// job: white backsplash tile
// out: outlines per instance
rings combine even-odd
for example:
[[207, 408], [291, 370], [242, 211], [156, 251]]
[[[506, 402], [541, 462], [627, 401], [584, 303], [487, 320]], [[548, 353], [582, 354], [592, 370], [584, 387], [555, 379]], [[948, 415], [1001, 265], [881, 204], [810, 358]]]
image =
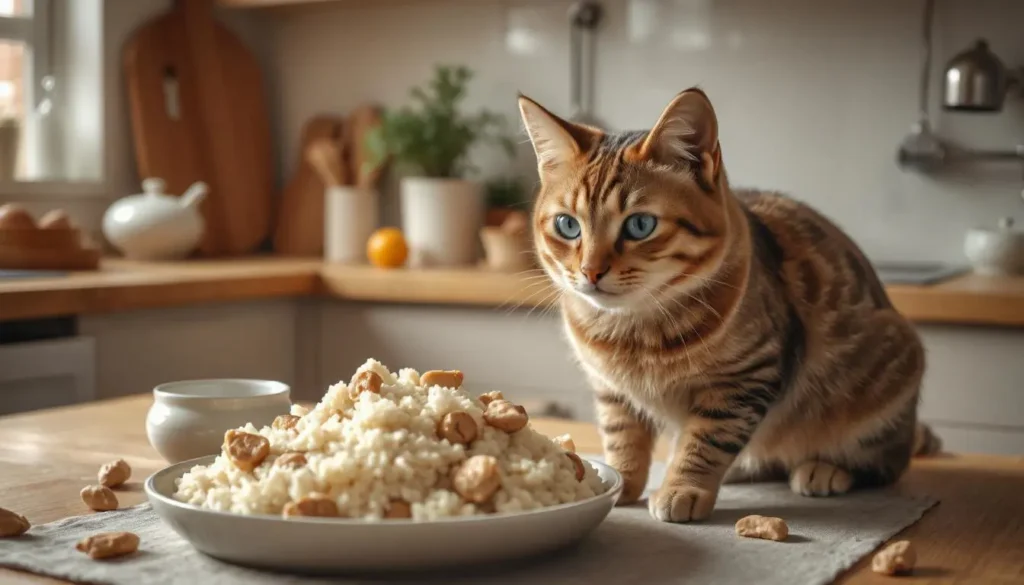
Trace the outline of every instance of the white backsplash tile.
[[[916, 116], [922, 0], [605, 0], [606, 13], [597, 40], [595, 114], [614, 129], [649, 128], [667, 101], [680, 89], [698, 84], [708, 91], [719, 113], [726, 166], [733, 184], [783, 190], [818, 207], [842, 225], [876, 258], [962, 261], [963, 231], [978, 223], [994, 224], [1002, 215], [1021, 215], [1022, 167], [1001, 163], [938, 179], [900, 170], [895, 163], [895, 150]], [[515, 94], [520, 90], [561, 114], [568, 114], [569, 80], [568, 0], [389, 0], [379, 2], [316, 6], [290, 12], [276, 25], [273, 60], [284, 143], [282, 166], [290, 173], [301, 127], [308, 117], [320, 111], [344, 111], [365, 100], [377, 100], [391, 107], [405, 102], [410, 86], [427, 80], [435, 63], [464, 63], [478, 72], [467, 105], [505, 112], [518, 127]], [[1009, 65], [1024, 64], [1024, 3], [1012, 0], [938, 0], [936, 15], [933, 85], [933, 123], [943, 135], [961, 144], [984, 148], [1008, 148], [1024, 140], [1024, 101], [1011, 99], [1000, 114], [955, 114], [938, 111], [938, 70], [948, 58], [982, 36]], [[532, 153], [524, 142], [516, 169], [532, 174]], [[483, 167], [493, 172], [508, 164], [494, 155], [483, 156]]]

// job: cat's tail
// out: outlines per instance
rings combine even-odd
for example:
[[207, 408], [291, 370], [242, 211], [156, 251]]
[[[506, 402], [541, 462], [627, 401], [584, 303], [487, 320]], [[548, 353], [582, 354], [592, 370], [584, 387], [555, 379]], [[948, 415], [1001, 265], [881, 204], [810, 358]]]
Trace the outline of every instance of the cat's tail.
[[917, 421], [915, 431], [913, 453], [914, 457], [922, 457], [934, 455], [940, 453], [942, 449], [942, 439], [936, 435], [929, 425]]

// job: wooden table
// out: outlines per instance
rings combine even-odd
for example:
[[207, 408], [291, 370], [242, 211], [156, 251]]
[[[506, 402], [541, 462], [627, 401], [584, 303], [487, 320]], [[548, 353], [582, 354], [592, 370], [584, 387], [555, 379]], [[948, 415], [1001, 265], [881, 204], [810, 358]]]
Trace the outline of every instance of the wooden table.
[[[918, 570], [914, 578], [897, 580], [876, 575], [869, 570], [867, 557], [838, 582], [853, 584], [891, 584], [901, 582], [974, 585], [1024, 583], [1024, 458], [973, 456], [945, 456], [916, 462], [898, 488], [911, 493], [925, 493], [940, 497], [941, 503], [916, 524], [895, 537], [912, 539], [918, 549]], [[151, 401], [149, 394], [0, 418], [0, 506], [22, 513], [35, 525], [87, 512], [77, 495], [82, 486], [96, 481], [96, 472], [102, 463], [123, 456], [134, 469], [128, 490], [117, 493], [123, 507], [145, 501], [140, 482], [166, 464], [147, 443], [143, 422]], [[592, 425], [552, 420], [534, 420], [534, 427], [551, 436], [569, 432], [581, 452], [601, 452], [598, 436]], [[64, 582], [0, 569], [0, 583], [18, 585]], [[659, 457], [665, 457], [664, 445], [660, 446]]]

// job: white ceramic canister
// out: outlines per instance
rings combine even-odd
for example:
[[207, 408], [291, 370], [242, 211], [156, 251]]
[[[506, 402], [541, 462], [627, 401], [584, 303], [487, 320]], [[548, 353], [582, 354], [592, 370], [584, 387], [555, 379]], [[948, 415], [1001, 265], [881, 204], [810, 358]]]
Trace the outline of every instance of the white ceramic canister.
[[415, 267], [473, 265], [480, 254], [480, 230], [483, 224], [485, 206], [482, 185], [476, 182], [456, 179], [445, 179], [418, 177], [406, 177], [401, 183], [402, 230], [410, 250], [409, 265]]
[[378, 196], [375, 190], [351, 186], [332, 186], [325, 190], [324, 254], [326, 262], [349, 263], [367, 263], [366, 249], [368, 240], [378, 225], [379, 219]]
[[986, 227], [976, 227], [967, 232], [964, 243], [964, 253], [972, 265], [974, 272], [983, 275], [1004, 275], [1024, 273], [1024, 232], [1013, 229], [1013, 219], [1008, 217], [1000, 220], [999, 225], [995, 229]]

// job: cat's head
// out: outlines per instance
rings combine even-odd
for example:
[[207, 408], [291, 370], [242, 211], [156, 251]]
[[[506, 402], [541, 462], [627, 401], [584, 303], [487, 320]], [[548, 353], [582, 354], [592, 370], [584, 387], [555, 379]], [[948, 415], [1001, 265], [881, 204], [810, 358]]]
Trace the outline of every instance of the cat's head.
[[534, 210], [535, 247], [540, 263], [558, 287], [601, 310], [634, 313], [646, 312], [697, 287], [718, 269], [728, 242], [727, 183], [722, 165], [716, 114], [704, 91], [693, 88], [676, 95], [650, 131], [612, 134], [563, 120], [525, 96], [519, 96], [520, 111], [538, 159], [541, 188]]

